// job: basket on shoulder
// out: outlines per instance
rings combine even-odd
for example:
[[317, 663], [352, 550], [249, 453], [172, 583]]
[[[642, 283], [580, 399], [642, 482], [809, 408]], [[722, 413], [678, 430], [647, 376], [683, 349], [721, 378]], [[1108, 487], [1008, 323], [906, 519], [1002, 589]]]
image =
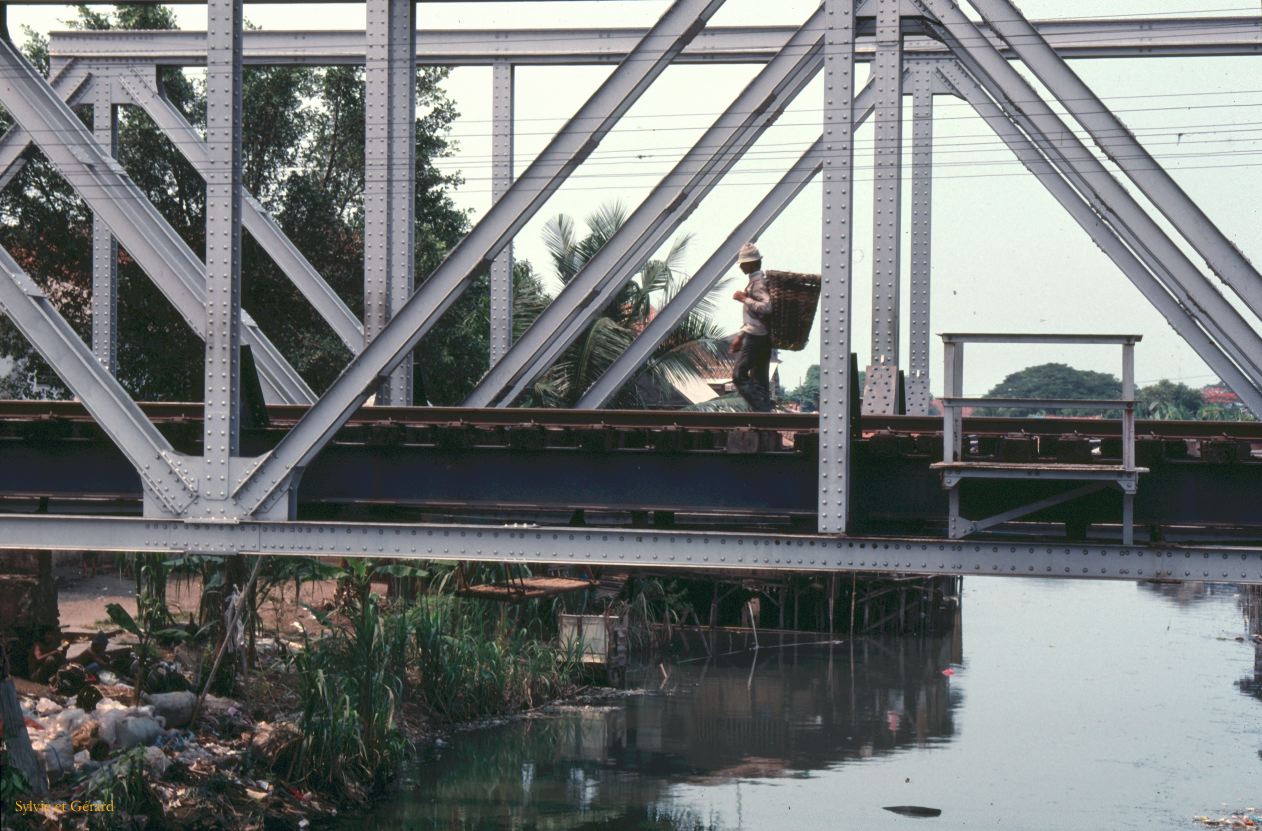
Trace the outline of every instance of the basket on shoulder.
[[771, 299], [771, 312], [767, 321], [772, 348], [797, 352], [805, 347], [815, 316], [819, 300], [821, 281], [820, 275], [770, 270], [765, 270], [764, 276]]

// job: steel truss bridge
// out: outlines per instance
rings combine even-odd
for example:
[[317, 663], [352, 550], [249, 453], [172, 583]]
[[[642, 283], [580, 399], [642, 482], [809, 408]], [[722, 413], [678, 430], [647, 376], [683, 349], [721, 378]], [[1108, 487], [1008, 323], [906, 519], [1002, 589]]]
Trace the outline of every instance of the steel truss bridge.
[[[298, 554], [660, 566], [1262, 582], [1262, 463], [1249, 455], [1257, 426], [1134, 421], [1133, 335], [1092, 335], [1089, 340], [1123, 347], [1123, 394], [1118, 400], [1044, 403], [1122, 411], [1122, 421], [969, 419], [957, 389], [966, 343], [1057, 339], [1057, 334], [947, 335], [945, 418], [928, 419], [933, 106], [943, 94], [966, 102], [1251, 412], [1262, 415], [1262, 276], [1071, 68], [1066, 59], [1257, 54], [1262, 51], [1262, 17], [1030, 21], [1008, 0], [827, 0], [798, 27], [709, 27], [723, 0], [677, 0], [646, 30], [418, 31], [414, 2], [366, 0], [366, 32], [242, 31], [242, 0], [208, 0], [208, 32], [57, 32], [46, 79], [5, 38], [0, 43], [0, 104], [16, 123], [0, 139], [0, 187], [11, 182], [34, 145], [93, 211], [92, 343], [85, 343], [8, 253], [0, 249], [0, 307], [73, 392], [77, 402], [5, 402], [0, 411], [0, 548]], [[758, 237], [814, 177], [823, 177], [819, 416], [615, 412], [601, 408], [732, 266], [738, 244]], [[241, 183], [242, 66], [364, 64], [367, 87], [365, 314], [355, 315]], [[511, 241], [672, 63], [757, 63], [757, 75], [520, 339], [511, 340]], [[574, 340], [813, 79], [824, 75], [822, 133], [571, 412], [526, 410], [511, 406]], [[494, 203], [433, 274], [413, 279], [415, 65], [492, 66]], [[138, 404], [117, 383], [117, 257], [120, 243], [205, 342], [205, 402], [192, 405]], [[317, 396], [240, 305], [242, 228], [261, 245], [355, 356], [332, 386]], [[492, 366], [460, 409], [412, 408], [411, 350], [478, 275], [490, 268]], [[114, 159], [118, 107], [139, 107], [206, 178], [206, 255], [191, 251]], [[612, 64], [610, 75], [524, 171], [513, 171], [514, 68], [539, 65]], [[856, 128], [875, 122], [872, 347], [862, 403], [851, 356]], [[204, 138], [160, 92], [159, 67], [206, 66], [208, 124]], [[903, 112], [912, 106], [909, 352], [900, 355]], [[267, 406], [247, 400], [255, 373], [242, 371], [248, 353]], [[857, 90], [857, 63], [871, 63], [870, 82]], [[71, 108], [92, 107], [91, 130]]]

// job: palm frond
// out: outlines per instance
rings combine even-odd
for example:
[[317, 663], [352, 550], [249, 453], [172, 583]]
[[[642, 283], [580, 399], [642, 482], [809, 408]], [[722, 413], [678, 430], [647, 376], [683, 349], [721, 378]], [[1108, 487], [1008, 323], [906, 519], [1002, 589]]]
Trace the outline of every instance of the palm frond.
[[575, 235], [575, 224], [572, 218], [564, 214], [559, 214], [546, 222], [543, 229], [543, 242], [552, 260], [556, 275], [563, 284], [568, 284], [578, 272], [586, 261], [580, 258], [580, 247]]
[[604, 203], [585, 219], [589, 230], [588, 239], [594, 244], [593, 253], [609, 241], [625, 223], [628, 215], [625, 205], [620, 200], [608, 203]]

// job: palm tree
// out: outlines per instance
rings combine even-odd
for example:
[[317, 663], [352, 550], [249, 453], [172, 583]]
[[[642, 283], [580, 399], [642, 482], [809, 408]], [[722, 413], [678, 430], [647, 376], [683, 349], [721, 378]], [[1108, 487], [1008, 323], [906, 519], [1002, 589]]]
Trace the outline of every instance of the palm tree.
[[[583, 394], [626, 349], [663, 306], [671, 301], [688, 279], [679, 269], [691, 238], [688, 234], [674, 239], [664, 259], [650, 261], [622, 289], [596, 319], [533, 388], [534, 403], [560, 407], [573, 406]], [[704, 369], [730, 361], [723, 341], [728, 336], [714, 320], [715, 310], [710, 295], [703, 299], [656, 349], [650, 359], [617, 394], [610, 404], [622, 408], [644, 408], [672, 394], [676, 386], [703, 378]], [[587, 233], [580, 237], [574, 219], [561, 213], [544, 226], [544, 239], [558, 279], [567, 286], [627, 220], [626, 208], [620, 203], [604, 204], [586, 219]]]

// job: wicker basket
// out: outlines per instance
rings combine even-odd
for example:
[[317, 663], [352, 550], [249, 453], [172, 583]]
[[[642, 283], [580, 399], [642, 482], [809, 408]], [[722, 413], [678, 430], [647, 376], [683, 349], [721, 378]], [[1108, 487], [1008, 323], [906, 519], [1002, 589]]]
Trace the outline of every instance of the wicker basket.
[[771, 300], [771, 313], [767, 321], [773, 348], [794, 351], [804, 349], [817, 311], [821, 281], [820, 275], [768, 270], [764, 274]]

